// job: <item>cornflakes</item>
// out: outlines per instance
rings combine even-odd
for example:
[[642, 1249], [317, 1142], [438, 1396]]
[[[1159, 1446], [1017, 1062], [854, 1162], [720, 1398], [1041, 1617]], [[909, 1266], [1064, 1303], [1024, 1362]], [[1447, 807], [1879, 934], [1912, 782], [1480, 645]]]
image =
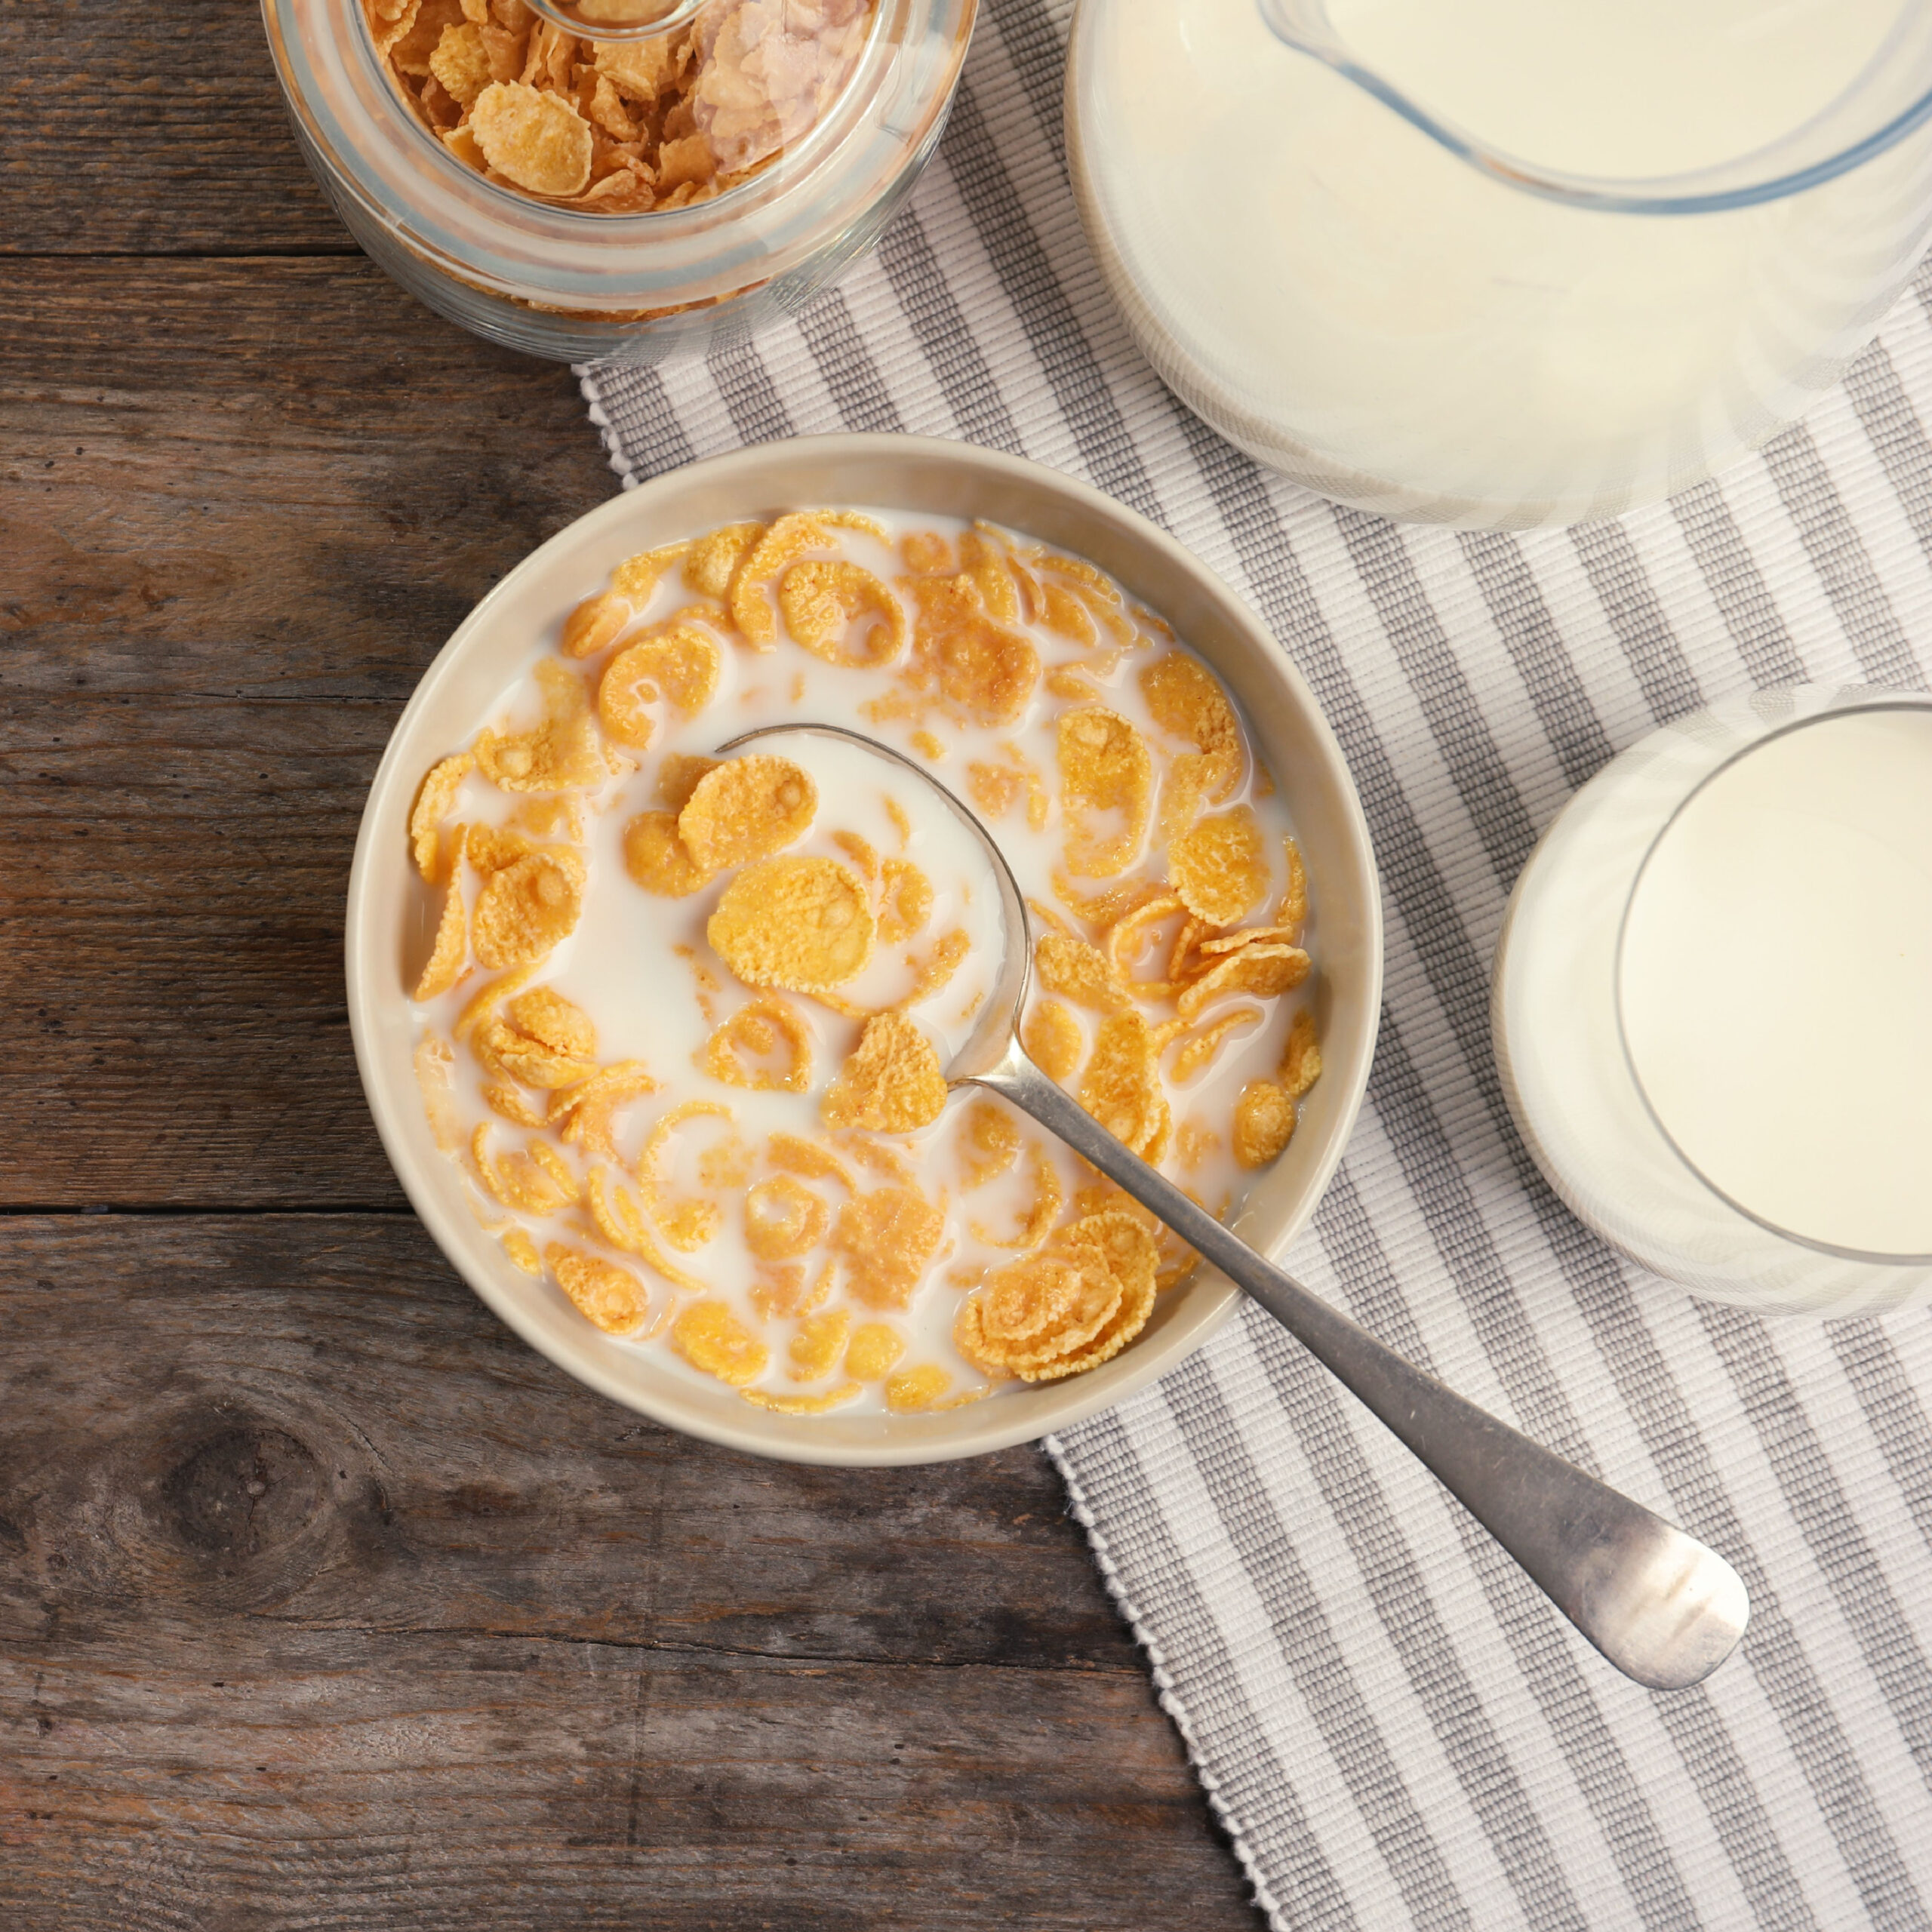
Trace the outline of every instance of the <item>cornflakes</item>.
[[857, 1191], [852, 1173], [829, 1151], [801, 1136], [780, 1131], [768, 1137], [767, 1155], [773, 1167], [809, 1178], [832, 1179], [851, 1193]]
[[989, 728], [1013, 723], [1021, 717], [1039, 679], [1040, 664], [1037, 650], [1023, 635], [1005, 629], [974, 607], [960, 614], [949, 611], [937, 622], [921, 621], [915, 627], [911, 676], [918, 688], [935, 685], [942, 698], [969, 721]]
[[1276, 925], [1286, 928], [1291, 943], [1298, 943], [1308, 912], [1307, 881], [1304, 863], [1297, 841], [1291, 835], [1284, 839], [1287, 884], [1274, 915]]
[[904, 1338], [888, 1324], [882, 1323], [862, 1324], [853, 1334], [845, 1354], [844, 1367], [844, 1374], [863, 1383], [884, 1380], [904, 1354]]
[[1082, 1106], [1112, 1134], [1133, 1152], [1145, 1155], [1159, 1138], [1168, 1106], [1161, 1091], [1155, 1048], [1146, 1021], [1137, 1013], [1113, 1016], [1102, 1023], [1078, 1094]]
[[[463, 967], [468, 949], [466, 909], [460, 873], [454, 869], [448, 886], [432, 951], [414, 989], [414, 997], [419, 1003], [435, 998], [454, 986]], [[460, 830], [458, 851], [463, 835]]]
[[954, 928], [936, 941], [928, 958], [919, 964], [913, 985], [903, 1004], [917, 1004], [930, 999], [944, 989], [971, 949], [971, 940], [963, 928]]
[[685, 1252], [693, 1252], [713, 1240], [723, 1218], [718, 1204], [697, 1196], [678, 1196], [669, 1192], [660, 1179], [660, 1161], [675, 1130], [690, 1119], [705, 1118], [731, 1119], [730, 1110], [715, 1102], [693, 1099], [669, 1109], [649, 1132], [637, 1161], [640, 1190], [660, 1230], [674, 1247]]
[[1146, 838], [1153, 791], [1152, 762], [1146, 741], [1128, 721], [1102, 706], [1088, 706], [1061, 713], [1057, 728], [1062, 801], [1067, 821], [1066, 862], [1075, 875], [1104, 878], [1118, 875], [1134, 861]]
[[584, 1198], [597, 1230], [612, 1246], [638, 1257], [673, 1285], [690, 1292], [703, 1293], [707, 1285], [669, 1260], [657, 1246], [640, 1205], [631, 1191], [602, 1168], [592, 1168], [587, 1178]]
[[541, 959], [574, 930], [580, 914], [586, 879], [585, 863], [574, 852], [552, 848], [526, 855], [487, 878], [478, 897], [472, 918], [472, 946], [478, 963], [492, 970], [518, 966]]
[[1244, 804], [1198, 819], [1187, 830], [1172, 838], [1168, 848], [1168, 863], [1175, 891], [1190, 912], [1212, 924], [1225, 926], [1234, 924], [1259, 903], [1268, 889], [1269, 877], [1260, 825], [1251, 808]]
[[1010, 1169], [1017, 1158], [1022, 1138], [1019, 1124], [1011, 1111], [989, 1098], [976, 1100], [965, 1113], [959, 1140], [965, 1173], [964, 1186], [970, 1189], [982, 1186]]
[[1240, 777], [1244, 762], [1239, 731], [1227, 698], [1211, 674], [1192, 659], [1174, 653], [1143, 669], [1139, 680], [1151, 714], [1161, 729], [1195, 744], [1197, 752], [1177, 758], [1171, 766], [1162, 801], [1162, 833], [1171, 840], [1186, 829], [1204, 803], [1221, 803], [1230, 795]]
[[506, 1257], [521, 1271], [534, 1277], [541, 1275], [542, 1262], [536, 1243], [528, 1231], [520, 1226], [512, 1226], [504, 1232], [500, 1241]]
[[894, 1374], [888, 1379], [885, 1392], [887, 1406], [893, 1413], [915, 1413], [931, 1409], [952, 1385], [951, 1374], [935, 1364], [926, 1364]]
[[763, 534], [764, 525], [753, 521], [722, 527], [695, 542], [685, 560], [684, 576], [687, 585], [702, 595], [721, 599], [728, 598], [733, 581], [746, 555]]
[[512, 1151], [493, 1160], [488, 1145], [491, 1125], [487, 1121], [475, 1128], [470, 1150], [474, 1164], [488, 1192], [503, 1207], [544, 1217], [567, 1205], [576, 1197], [574, 1179], [560, 1184], [547, 1167], [538, 1164], [531, 1151], [543, 1143], [534, 1142], [526, 1149]]
[[766, 857], [800, 838], [811, 826], [817, 808], [817, 789], [810, 775], [790, 760], [769, 755], [752, 755], [725, 762], [701, 777], [678, 817], [678, 832], [696, 866], [709, 874]]
[[1275, 1077], [1292, 1100], [1299, 1100], [1312, 1088], [1321, 1071], [1321, 1059], [1312, 1014], [1305, 1009], [1294, 1014]]
[[580, 1085], [559, 1094], [553, 1102], [548, 1123], [556, 1128], [561, 1140], [586, 1152], [614, 1162], [618, 1158], [612, 1139], [615, 1115], [619, 1109], [632, 1100], [657, 1091], [658, 1084], [642, 1063], [634, 1060], [618, 1062], [598, 1071]]
[[669, 1329], [671, 1343], [694, 1367], [733, 1386], [742, 1388], [756, 1380], [768, 1365], [769, 1352], [765, 1345], [751, 1334], [724, 1300], [708, 1298], [694, 1302], [680, 1312]]
[[635, 612], [631, 599], [614, 591], [599, 593], [582, 601], [566, 619], [559, 645], [566, 656], [579, 658], [598, 654], [614, 644], [632, 621]]
[[653, 811], [639, 814], [626, 826], [623, 838], [624, 861], [629, 877], [641, 889], [656, 896], [675, 898], [689, 897], [702, 889], [713, 875], [694, 861], [678, 830], [678, 818], [669, 811]]
[[617, 743], [638, 749], [651, 743], [657, 722], [648, 707], [664, 702], [685, 715], [694, 714], [709, 703], [716, 688], [722, 658], [717, 641], [694, 624], [682, 624], [633, 642], [618, 654], [606, 668], [598, 686], [597, 709], [603, 728]]
[[744, 1226], [747, 1247], [758, 1259], [774, 1261], [792, 1260], [808, 1252], [823, 1238], [829, 1223], [829, 1211], [825, 1201], [790, 1176], [781, 1174], [758, 1183], [746, 1192], [744, 1204]]
[[881, 875], [881, 862], [876, 848], [861, 835], [842, 829], [832, 833], [833, 842], [869, 883], [877, 881]]
[[[688, 542], [678, 542], [632, 555], [612, 572], [611, 591], [622, 598], [641, 604], [648, 600], [669, 567], [690, 552], [693, 546]], [[605, 53], [621, 54], [620, 45], [604, 42], [598, 48], [599, 63]]]
[[460, 753], [440, 761], [424, 777], [411, 816], [409, 832], [415, 862], [424, 880], [434, 884], [439, 875], [440, 826], [451, 809], [463, 780], [472, 768], [473, 761], [468, 753]]
[[844, 1263], [847, 1288], [854, 1300], [869, 1308], [906, 1309], [940, 1244], [945, 1226], [943, 1213], [911, 1188], [888, 1186], [859, 1195], [841, 1207], [833, 1229], [831, 1247]]
[[644, 1325], [650, 1307], [645, 1286], [626, 1269], [596, 1256], [554, 1242], [543, 1249], [543, 1259], [555, 1279], [574, 1304], [600, 1330], [614, 1335], [632, 1334]]
[[816, 1395], [775, 1393], [750, 1388], [740, 1389], [742, 1398], [771, 1411], [789, 1415], [823, 1414], [853, 1401], [863, 1393], [862, 1384], [849, 1381], [830, 1391]]
[[[759, 1091], [805, 1092], [810, 1084], [812, 1067], [811, 1038], [801, 1016], [783, 1000], [771, 998], [755, 1001], [740, 1009], [713, 1032], [702, 1052], [701, 1064], [712, 1076], [728, 1084]], [[772, 1063], [782, 1045], [784, 1058]], [[754, 1056], [752, 1064], [741, 1056]]]
[[1268, 998], [1298, 986], [1309, 971], [1309, 956], [1299, 948], [1275, 944], [1254, 944], [1220, 958], [1208, 971], [1184, 989], [1176, 1002], [1180, 1017], [1191, 1022], [1215, 999], [1229, 993], [1246, 992]]
[[1222, 1044], [1234, 1031], [1257, 1023], [1264, 1017], [1260, 1008], [1245, 1007], [1217, 1018], [1183, 1041], [1171, 1069], [1175, 1080], [1183, 1083], [1212, 1062]]
[[1284, 1088], [1272, 1081], [1260, 1080], [1247, 1082], [1238, 1097], [1234, 1113], [1232, 1144], [1235, 1158], [1244, 1168], [1255, 1169], [1271, 1162], [1285, 1148], [1295, 1128], [1297, 1117], [1295, 1102]]
[[532, 731], [506, 736], [488, 729], [479, 734], [473, 749], [476, 765], [500, 789], [517, 792], [554, 792], [601, 785], [609, 775], [589, 695], [580, 677], [552, 661], [543, 660], [537, 666], [536, 678], [546, 699], [546, 714], [544, 722]]
[[1035, 973], [1041, 987], [1104, 1014], [1126, 1011], [1133, 1003], [1125, 989], [1119, 983], [1106, 955], [1088, 942], [1052, 932], [1042, 934], [1035, 946]]
[[796, 564], [786, 573], [779, 586], [779, 605], [792, 638], [804, 648], [833, 663], [864, 667], [883, 666], [898, 659], [905, 648], [907, 629], [904, 609], [882, 580], [851, 561], [814, 559]]
[[701, 779], [719, 767], [721, 761], [707, 757], [669, 752], [660, 760], [658, 769], [657, 788], [659, 798], [673, 814], [680, 813]]
[[997, 1236], [975, 1223], [974, 1230], [976, 1237], [997, 1247], [1023, 1250], [1036, 1247], [1048, 1238], [1065, 1204], [1065, 1192], [1057, 1168], [1048, 1150], [1036, 1142], [1030, 1150], [1034, 1191], [1031, 1201], [1022, 1215], [1016, 1232], [1010, 1238]]
[[815, 518], [808, 513], [794, 512], [780, 516], [758, 537], [734, 577], [729, 593], [729, 608], [742, 635], [756, 648], [769, 651], [777, 642], [777, 624], [771, 603], [764, 593], [768, 585], [786, 565], [811, 549], [825, 547], [829, 540], [827, 531]]
[[844, 1353], [851, 1324], [849, 1312], [838, 1308], [807, 1316], [788, 1346], [790, 1377], [800, 1381], [817, 1380], [832, 1373]]
[[897, 944], [918, 933], [929, 918], [935, 894], [930, 880], [921, 869], [903, 858], [891, 857], [884, 861], [877, 936], [886, 945]]
[[833, 989], [857, 976], [871, 955], [875, 927], [863, 881], [844, 865], [825, 858], [777, 857], [748, 866], [728, 887], [706, 929], [710, 943], [737, 977], [747, 985], [812, 993]]
[[846, 1063], [821, 1106], [822, 1118], [832, 1128], [860, 1128], [869, 1131], [903, 1134], [931, 1124], [943, 1109], [948, 1091], [937, 1053], [924, 1033], [903, 1013], [891, 1011], [877, 1015], [867, 1022], [857, 1050]]
[[1022, 1029], [1022, 1044], [1027, 1054], [1049, 1077], [1064, 1085], [1078, 1069], [1086, 1048], [1085, 1035], [1077, 1019], [1069, 1009], [1057, 1000], [1046, 999], [1035, 1002]]

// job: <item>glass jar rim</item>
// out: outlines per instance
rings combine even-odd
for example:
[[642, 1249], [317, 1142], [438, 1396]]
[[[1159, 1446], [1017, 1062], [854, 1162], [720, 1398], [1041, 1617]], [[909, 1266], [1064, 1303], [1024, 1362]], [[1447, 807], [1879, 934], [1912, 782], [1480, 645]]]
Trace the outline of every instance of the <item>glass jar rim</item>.
[[263, 18], [282, 90], [307, 143], [325, 164], [331, 186], [414, 254], [456, 277], [528, 306], [612, 319], [715, 305], [777, 278], [824, 247], [826, 238], [857, 222], [936, 131], [949, 103], [973, 23], [977, 0], [880, 0], [857, 65], [825, 115], [802, 140], [729, 190], [680, 209], [616, 215], [560, 207], [501, 187], [445, 152], [408, 107], [377, 55], [358, 0], [263, 0]]

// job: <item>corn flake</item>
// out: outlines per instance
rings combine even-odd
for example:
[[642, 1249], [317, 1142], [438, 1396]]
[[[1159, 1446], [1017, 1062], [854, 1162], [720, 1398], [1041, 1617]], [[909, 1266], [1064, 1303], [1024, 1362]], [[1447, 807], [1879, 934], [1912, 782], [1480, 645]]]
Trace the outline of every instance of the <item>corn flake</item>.
[[673, 814], [680, 813], [700, 781], [711, 771], [718, 768], [722, 761], [697, 755], [670, 752], [665, 754], [659, 766], [657, 786], [659, 798]]
[[795, 1134], [780, 1131], [771, 1134], [767, 1143], [767, 1158], [775, 1168], [808, 1178], [833, 1180], [850, 1192], [857, 1192], [854, 1176], [835, 1154], [817, 1143]]
[[703, 889], [713, 875], [696, 863], [679, 833], [678, 817], [669, 811], [652, 811], [639, 814], [626, 826], [623, 835], [624, 862], [629, 877], [641, 889], [657, 897], [687, 897]]
[[1264, 1017], [1261, 1009], [1252, 1006], [1242, 1008], [1217, 1018], [1183, 1041], [1173, 1063], [1172, 1074], [1177, 1081], [1184, 1082], [1212, 1062], [1223, 1042], [1236, 1029], [1260, 1023]]
[[587, 691], [580, 676], [552, 660], [544, 660], [537, 667], [536, 678], [546, 699], [546, 720], [533, 731], [507, 735], [487, 730], [480, 734], [473, 748], [476, 765], [501, 789], [526, 792], [552, 792], [601, 786], [610, 775]]
[[1259, 1168], [1275, 1159], [1286, 1146], [1297, 1125], [1296, 1103], [1284, 1088], [1272, 1081], [1258, 1080], [1246, 1083], [1237, 1099], [1234, 1114], [1232, 1144], [1236, 1161], [1244, 1169]]
[[906, 1345], [903, 1336], [884, 1322], [863, 1324], [853, 1334], [844, 1356], [844, 1373], [861, 1383], [881, 1380], [889, 1374], [903, 1355]]
[[789, 1376], [798, 1381], [815, 1381], [832, 1373], [844, 1351], [851, 1326], [849, 1312], [840, 1308], [808, 1315], [801, 1324], [788, 1347]]
[[[713, 1078], [752, 1091], [803, 1092], [809, 1087], [812, 1066], [811, 1037], [801, 1017], [783, 1000], [767, 998], [741, 1008], [713, 1032], [702, 1052], [701, 1064]], [[775, 1063], [771, 1059], [783, 1047], [784, 1058]]]
[[626, 1269], [600, 1257], [557, 1242], [546, 1246], [543, 1257], [555, 1279], [577, 1309], [600, 1330], [614, 1335], [629, 1335], [642, 1327], [648, 1315], [648, 1294], [643, 1284]]
[[796, 564], [786, 573], [778, 587], [779, 605], [792, 635], [804, 648], [834, 664], [860, 667], [883, 667], [897, 659], [905, 648], [908, 627], [904, 609], [887, 585], [874, 574], [849, 561], [814, 559]]
[[715, 640], [695, 625], [685, 623], [660, 631], [628, 645], [609, 663], [599, 682], [597, 697], [598, 714], [605, 731], [618, 743], [638, 749], [651, 743], [656, 725], [649, 707], [663, 702], [687, 716], [702, 709], [715, 693], [721, 665], [721, 654]]
[[1203, 802], [1220, 803], [1230, 795], [1242, 773], [1243, 756], [1238, 727], [1225, 693], [1211, 675], [1192, 658], [1171, 651], [1141, 670], [1139, 681], [1151, 714], [1162, 730], [1196, 745], [1197, 752], [1175, 758], [1172, 764], [1162, 807], [1163, 832], [1171, 839], [1185, 829]]
[[560, 199], [581, 194], [589, 184], [593, 152], [592, 128], [567, 98], [512, 81], [494, 82], [481, 91], [470, 105], [468, 124], [488, 165], [513, 183], [536, 195]]
[[729, 592], [729, 606], [734, 621], [746, 641], [759, 650], [771, 650], [777, 641], [777, 623], [770, 601], [764, 593], [767, 585], [789, 564], [811, 549], [825, 547], [831, 540], [822, 523], [810, 513], [793, 512], [782, 515], [761, 534], [734, 576]]
[[740, 1389], [742, 1398], [760, 1407], [786, 1415], [814, 1415], [827, 1413], [855, 1399], [863, 1393], [862, 1384], [849, 1381], [830, 1391], [815, 1395], [779, 1393], [749, 1388]]
[[1275, 1078], [1292, 1100], [1299, 1100], [1310, 1091], [1321, 1072], [1321, 1056], [1315, 1037], [1312, 1015], [1305, 1008], [1294, 1014]]
[[824, 1200], [789, 1175], [781, 1174], [758, 1183], [747, 1191], [743, 1208], [746, 1242], [752, 1255], [764, 1261], [791, 1260], [809, 1251], [823, 1238], [829, 1223], [829, 1211]]
[[958, 1138], [967, 1187], [969, 1190], [986, 1184], [1014, 1166], [1023, 1140], [1019, 1124], [1010, 1109], [990, 1098], [977, 1100], [966, 1112]]
[[1084, 1032], [1072, 1011], [1057, 1000], [1044, 999], [1035, 1002], [1023, 1027], [1022, 1043], [1025, 1051], [1041, 1071], [1064, 1085], [1078, 1069], [1087, 1046]]
[[1153, 786], [1152, 764], [1146, 741], [1129, 721], [1102, 706], [1087, 706], [1062, 712], [1056, 726], [1062, 800], [1067, 820], [1066, 862], [1069, 870], [1078, 877], [1108, 878], [1124, 871], [1141, 850], [1150, 816]]
[[1057, 933], [1042, 934], [1035, 946], [1035, 972], [1041, 986], [1104, 1014], [1124, 1012], [1131, 1006], [1131, 997], [1117, 979], [1106, 955], [1090, 943]]
[[1081, 1105], [1102, 1126], [1131, 1150], [1151, 1159], [1160, 1140], [1168, 1109], [1158, 1078], [1157, 1051], [1146, 1022], [1137, 1013], [1118, 1014], [1103, 1021], [1078, 1094]]
[[861, 1305], [876, 1309], [905, 1309], [939, 1246], [945, 1223], [943, 1214], [912, 1188], [888, 1186], [857, 1195], [841, 1209], [832, 1232], [832, 1247], [844, 1265], [848, 1290]]
[[902, 1013], [893, 1011], [875, 1015], [866, 1025], [857, 1050], [847, 1062], [822, 1103], [821, 1117], [834, 1128], [858, 1128], [869, 1131], [898, 1134], [911, 1132], [936, 1120], [945, 1106], [947, 1090], [936, 1051], [923, 1031]]
[[581, 911], [586, 878], [585, 863], [576, 853], [560, 848], [530, 853], [487, 878], [477, 899], [472, 919], [472, 944], [478, 962], [493, 970], [530, 964], [543, 958], [574, 929]]
[[434, 884], [439, 874], [440, 825], [452, 807], [462, 782], [474, 762], [469, 753], [460, 753], [441, 760], [424, 777], [411, 815], [408, 829], [415, 862], [424, 880]]
[[1213, 1001], [1227, 994], [1246, 992], [1264, 998], [1275, 997], [1300, 985], [1309, 971], [1309, 955], [1299, 948], [1272, 943], [1252, 944], [1218, 958], [1211, 968], [1180, 994], [1176, 1006], [1181, 1017], [1191, 1022]]
[[972, 723], [990, 728], [1012, 724], [1022, 716], [1040, 678], [1038, 653], [1028, 638], [977, 613], [938, 627], [922, 624], [915, 630], [912, 663], [914, 678], [920, 685], [935, 684], [942, 697]]
[[737, 976], [747, 985], [816, 994], [840, 986], [862, 971], [872, 952], [875, 926], [863, 882], [848, 867], [823, 857], [776, 857], [746, 867], [728, 888], [706, 925], [709, 941]]
[[678, 832], [696, 866], [709, 874], [765, 857], [794, 842], [810, 829], [817, 805], [817, 788], [808, 773], [790, 760], [769, 755], [755, 755], [726, 761], [701, 777], [678, 817]]
[[[414, 998], [418, 1003], [435, 998], [455, 986], [467, 955], [466, 913], [460, 872], [454, 871], [448, 884], [432, 949], [414, 989]], [[459, 851], [463, 835], [458, 830]]]
[[506, 1257], [521, 1271], [534, 1277], [541, 1276], [542, 1260], [534, 1239], [521, 1226], [513, 1226], [506, 1229], [500, 1241]]
[[927, 1364], [891, 1374], [886, 1383], [885, 1395], [888, 1408], [894, 1413], [915, 1413], [930, 1410], [951, 1386], [952, 1375], [936, 1364]]
[[1259, 904], [1268, 889], [1269, 876], [1260, 825], [1251, 808], [1244, 804], [1201, 818], [1171, 840], [1168, 849], [1169, 870], [1174, 890], [1190, 913], [1212, 924], [1233, 925]]
[[[614, 571], [611, 581], [614, 593], [641, 605], [648, 601], [669, 567], [692, 549], [691, 543], [681, 541], [633, 555]], [[602, 65], [602, 55], [619, 51], [613, 44], [602, 43], [598, 47], [599, 65]]]
[[732, 583], [746, 555], [764, 532], [762, 523], [746, 522], [720, 528], [694, 543], [685, 558], [683, 574], [686, 584], [702, 595], [722, 600], [728, 598]]
[[878, 940], [888, 945], [897, 944], [918, 933], [927, 922], [935, 896], [930, 879], [919, 867], [904, 858], [889, 857], [883, 862], [881, 891], [878, 917]]
[[694, 1302], [681, 1310], [669, 1330], [672, 1344], [694, 1367], [733, 1386], [741, 1388], [758, 1379], [769, 1364], [769, 1351], [721, 1300], [709, 1298]]

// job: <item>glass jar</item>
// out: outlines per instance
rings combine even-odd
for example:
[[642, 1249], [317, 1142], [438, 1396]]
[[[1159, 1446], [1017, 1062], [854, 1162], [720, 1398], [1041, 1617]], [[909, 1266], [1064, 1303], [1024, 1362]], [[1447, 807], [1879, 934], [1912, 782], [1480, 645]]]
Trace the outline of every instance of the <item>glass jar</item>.
[[424, 304], [481, 336], [528, 352], [576, 362], [607, 358], [653, 361], [674, 346], [742, 337], [768, 315], [795, 311], [875, 242], [937, 143], [971, 35], [977, 0], [881, 0], [855, 68], [809, 133], [714, 198], [655, 212], [611, 214], [558, 205], [502, 185], [448, 151], [406, 100], [378, 53], [359, 0], [263, 0], [265, 27], [300, 146], [339, 215], [372, 259]]
[[1932, 1137], [1932, 1029], [1921, 992], [1932, 938], [1932, 869], [1925, 856], [1932, 775], [1932, 694], [1874, 688], [1792, 686], [1738, 697], [1663, 727], [1623, 752], [1575, 795], [1543, 837], [1514, 889], [1499, 945], [1492, 1013], [1499, 1075], [1527, 1149], [1560, 1197], [1580, 1217], [1645, 1266], [1706, 1297], [1766, 1313], [1872, 1314], [1932, 1297], [1932, 1201], [1920, 1178]]

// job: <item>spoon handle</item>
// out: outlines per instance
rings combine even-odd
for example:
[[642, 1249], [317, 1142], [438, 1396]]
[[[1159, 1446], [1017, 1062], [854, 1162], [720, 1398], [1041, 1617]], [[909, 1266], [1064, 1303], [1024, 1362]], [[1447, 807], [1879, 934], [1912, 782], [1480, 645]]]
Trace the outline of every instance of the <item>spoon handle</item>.
[[1016, 1041], [998, 1065], [968, 1081], [1006, 1097], [1132, 1196], [1272, 1315], [1375, 1414], [1484, 1526], [1584, 1636], [1619, 1670], [1654, 1690], [1685, 1688], [1709, 1675], [1737, 1645], [1749, 1618], [1745, 1586], [1725, 1559], [1684, 1533], [1487, 1414], [1417, 1368], [1245, 1244], [1169, 1180], [1121, 1144], [1026, 1057]]

